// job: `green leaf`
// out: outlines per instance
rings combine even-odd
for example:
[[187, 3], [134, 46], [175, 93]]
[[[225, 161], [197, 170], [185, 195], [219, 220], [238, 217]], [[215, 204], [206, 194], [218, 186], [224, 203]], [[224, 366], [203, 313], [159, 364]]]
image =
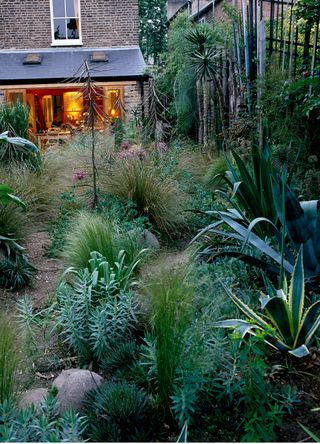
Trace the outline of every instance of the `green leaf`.
[[[270, 257], [280, 265], [282, 261], [281, 259], [281, 255], [278, 253], [259, 237], [253, 233], [248, 233], [248, 229], [243, 226], [237, 222], [226, 216], [221, 215], [221, 219], [242, 236], [244, 241], [247, 237], [247, 242], [257, 248], [263, 253]], [[288, 261], [284, 261], [284, 266], [287, 272], [291, 273], [293, 269], [292, 265]]]
[[259, 325], [259, 326], [264, 327], [269, 327], [268, 323], [262, 318], [257, 314], [247, 305], [235, 295], [221, 282], [220, 282], [227, 294], [238, 307], [247, 317], [251, 319]]
[[320, 442], [320, 437], [319, 437], [315, 434], [309, 430], [309, 429], [299, 422], [300, 427], [316, 442]]
[[301, 322], [300, 328], [296, 338], [296, 344], [300, 344], [303, 343], [308, 344], [316, 330], [315, 327], [315, 322], [319, 316], [320, 306], [320, 301], [316, 301], [312, 306], [311, 305], [305, 313]]
[[187, 421], [186, 421], [183, 426], [178, 439], [177, 443], [185, 443], [187, 442], [187, 438], [188, 428]]
[[262, 330], [260, 326], [241, 319], [227, 319], [229, 320], [219, 321], [214, 323], [211, 325], [215, 328], [231, 328], [240, 333], [242, 339], [243, 338], [244, 338], [247, 333], [252, 332], [250, 331], [254, 329], [258, 329]]
[[266, 302], [264, 306], [269, 318], [276, 329], [283, 339], [285, 343], [292, 346], [294, 344], [294, 340], [295, 336], [291, 330], [291, 317], [289, 312], [288, 305], [285, 300], [281, 297], [276, 296], [271, 298]]
[[300, 326], [303, 312], [304, 304], [304, 281], [303, 260], [303, 256], [302, 249], [301, 247], [294, 267], [290, 285], [288, 298], [289, 310], [291, 314], [292, 320], [292, 332], [295, 338], [297, 336]]
[[296, 357], [301, 358], [307, 356], [309, 353], [309, 351], [307, 347], [304, 344], [299, 347], [295, 349], [291, 350], [288, 350], [288, 352]]

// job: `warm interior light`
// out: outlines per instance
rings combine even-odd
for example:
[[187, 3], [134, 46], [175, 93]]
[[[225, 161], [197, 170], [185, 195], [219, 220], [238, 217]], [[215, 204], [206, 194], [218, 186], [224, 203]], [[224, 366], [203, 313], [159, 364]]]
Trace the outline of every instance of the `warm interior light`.
[[64, 107], [66, 115], [68, 122], [75, 125], [79, 125], [81, 119], [83, 114], [83, 98], [81, 94], [79, 92], [75, 91], [68, 92], [64, 93]]
[[111, 110], [111, 116], [114, 117], [116, 115], [116, 111], [113, 107]]

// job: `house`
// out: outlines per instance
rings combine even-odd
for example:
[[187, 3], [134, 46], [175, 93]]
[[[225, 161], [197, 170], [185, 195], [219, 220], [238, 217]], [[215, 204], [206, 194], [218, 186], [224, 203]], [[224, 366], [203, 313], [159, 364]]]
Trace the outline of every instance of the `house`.
[[42, 134], [57, 128], [66, 131], [83, 127], [87, 103], [80, 93], [83, 67], [86, 62], [96, 87], [95, 96], [96, 105], [101, 117], [101, 126], [106, 115], [109, 121], [119, 118], [128, 119], [136, 112], [141, 112], [143, 107], [144, 82], [148, 79], [145, 75], [145, 63], [139, 47], [139, 33], [138, 0], [60, 0], [0, 0], [0, 102], [10, 103], [20, 100], [27, 104], [30, 110], [30, 130], [37, 134]]
[[167, 5], [167, 12], [168, 22], [170, 23], [180, 12], [187, 11], [190, 16], [194, 21], [198, 23], [207, 22], [212, 22], [214, 14], [214, 4], [219, 2], [210, 0], [168, 0]]

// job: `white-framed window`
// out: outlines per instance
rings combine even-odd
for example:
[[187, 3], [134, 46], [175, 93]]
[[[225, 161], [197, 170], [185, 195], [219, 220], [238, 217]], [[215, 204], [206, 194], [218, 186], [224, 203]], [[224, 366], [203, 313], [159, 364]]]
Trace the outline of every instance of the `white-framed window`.
[[82, 44], [81, 35], [81, 25], [80, 4], [80, 0], [50, 0], [51, 16], [52, 38], [52, 45], [57, 46], [65, 46], [80, 45]]

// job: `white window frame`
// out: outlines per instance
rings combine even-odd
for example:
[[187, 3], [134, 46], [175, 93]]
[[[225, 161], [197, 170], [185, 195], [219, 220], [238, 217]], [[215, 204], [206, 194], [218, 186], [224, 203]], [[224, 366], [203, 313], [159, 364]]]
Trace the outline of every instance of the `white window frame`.
[[78, 1], [79, 19], [79, 39], [55, 39], [54, 36], [54, 17], [55, 19], [53, 12], [53, 0], [50, 0], [50, 4], [51, 24], [52, 42], [51, 46], [82, 46], [82, 39], [81, 18], [81, 4], [80, 0], [76, 0]]

